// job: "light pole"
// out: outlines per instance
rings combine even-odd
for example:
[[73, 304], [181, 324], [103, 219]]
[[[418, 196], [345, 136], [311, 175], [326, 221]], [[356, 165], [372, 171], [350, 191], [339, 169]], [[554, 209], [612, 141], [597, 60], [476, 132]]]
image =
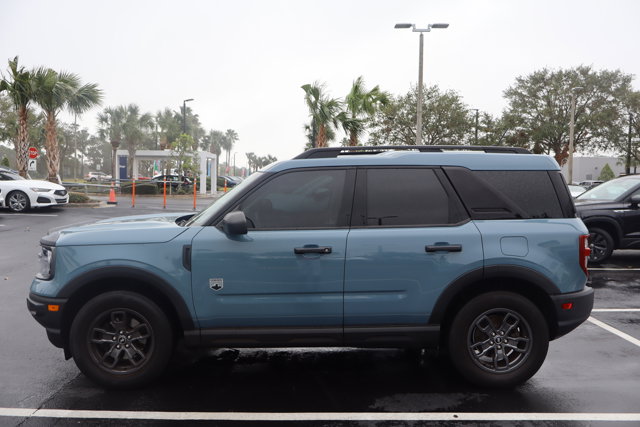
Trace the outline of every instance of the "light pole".
[[423, 34], [425, 32], [430, 32], [432, 28], [437, 29], [446, 29], [450, 25], [447, 23], [442, 23], [428, 24], [427, 28], [419, 29], [421, 28], [416, 28], [415, 24], [403, 23], [397, 23], [394, 28], [399, 29], [403, 29], [412, 28], [412, 32], [420, 32], [419, 51], [419, 66], [418, 89], [417, 109], [416, 132], [416, 145], [421, 145], [422, 139], [422, 115], [423, 81], [423, 47], [424, 43]]
[[476, 109], [470, 109], [471, 111], [475, 111], [475, 145], [478, 145], [478, 134], [479, 116], [479, 109], [475, 108]]
[[581, 87], [572, 87], [571, 90], [571, 115], [570, 119], [569, 140], [568, 165], [568, 184], [572, 184], [573, 180], [573, 164], [574, 142], [574, 132], [575, 118], [576, 100], [576, 96], [575, 91], [583, 88]]
[[195, 100], [191, 98], [189, 99], [187, 99], [183, 100], [183, 134], [186, 134], [186, 103]]
[[632, 132], [633, 116], [631, 112], [629, 110], [628, 115], [629, 115], [628, 134], [628, 143], [626, 161], [625, 170], [625, 174], [628, 175], [631, 173], [631, 162], [632, 140]]

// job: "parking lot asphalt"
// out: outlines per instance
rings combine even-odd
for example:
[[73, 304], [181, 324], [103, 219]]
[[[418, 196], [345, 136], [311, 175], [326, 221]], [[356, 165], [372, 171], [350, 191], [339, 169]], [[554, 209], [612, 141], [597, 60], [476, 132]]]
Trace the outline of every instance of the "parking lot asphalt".
[[544, 366], [530, 381], [512, 390], [488, 390], [467, 385], [448, 364], [430, 353], [396, 350], [329, 349], [311, 350], [302, 349], [216, 350], [191, 358], [182, 356], [159, 382], [142, 390], [108, 391], [95, 386], [80, 373], [71, 360], [65, 362], [62, 351], [50, 345], [42, 327], [32, 319], [24, 303], [35, 268], [38, 240], [51, 228], [116, 216], [169, 211], [191, 211], [191, 200], [171, 200], [166, 211], [157, 199], [139, 199], [135, 208], [121, 201], [117, 206], [101, 208], [57, 208], [18, 215], [0, 209], [0, 343], [0, 425], [173, 425], [177, 423], [195, 424], [308, 425], [497, 425], [640, 425], [640, 251], [617, 251], [609, 262], [590, 270], [596, 297], [592, 318], [568, 335], [552, 342]]

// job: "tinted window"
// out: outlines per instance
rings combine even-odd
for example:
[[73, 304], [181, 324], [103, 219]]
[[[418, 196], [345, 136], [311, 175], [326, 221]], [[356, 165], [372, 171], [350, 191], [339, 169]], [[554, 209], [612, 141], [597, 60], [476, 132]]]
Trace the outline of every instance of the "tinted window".
[[321, 171], [299, 171], [282, 174], [269, 181], [250, 195], [240, 204], [239, 209], [245, 213], [250, 228], [261, 229], [321, 228], [328, 227], [346, 226], [348, 222], [345, 209], [343, 205], [346, 174], [346, 170], [325, 170]]
[[475, 171], [476, 174], [512, 201], [531, 218], [562, 218], [563, 214], [558, 197], [552, 183], [547, 171]]
[[371, 169], [367, 171], [366, 186], [366, 205], [365, 209], [366, 225], [375, 226], [398, 226], [446, 224], [460, 220], [456, 209], [452, 207], [448, 195], [433, 170], [429, 169]]

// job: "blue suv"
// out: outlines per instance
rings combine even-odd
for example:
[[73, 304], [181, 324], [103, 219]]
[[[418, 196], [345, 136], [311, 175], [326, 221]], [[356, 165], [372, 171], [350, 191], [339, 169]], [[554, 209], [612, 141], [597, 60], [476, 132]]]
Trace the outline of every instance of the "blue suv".
[[40, 270], [33, 282], [27, 302], [31, 314], [46, 328], [48, 338], [90, 378], [106, 387], [133, 387], [148, 383], [163, 374], [178, 341], [192, 347], [308, 347], [439, 348], [448, 354], [457, 370], [472, 383], [493, 387], [513, 387], [534, 375], [545, 359], [549, 341], [570, 332], [588, 318], [593, 304], [593, 290], [587, 286], [588, 230], [576, 215], [572, 199], [555, 160], [512, 147], [396, 146], [311, 149], [290, 160], [276, 163], [251, 176], [197, 215], [152, 215], [116, 218], [52, 233], [41, 239]]

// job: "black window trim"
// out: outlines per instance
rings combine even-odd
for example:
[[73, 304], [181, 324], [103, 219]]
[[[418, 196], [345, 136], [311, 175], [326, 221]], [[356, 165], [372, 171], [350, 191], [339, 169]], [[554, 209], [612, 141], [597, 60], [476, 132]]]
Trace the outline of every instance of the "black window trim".
[[[470, 216], [460, 198], [449, 181], [446, 177], [440, 166], [428, 165], [367, 165], [367, 166], [357, 166], [357, 172], [352, 215], [351, 216], [351, 229], [373, 229], [396, 228], [427, 228], [458, 227], [471, 221]], [[436, 176], [450, 201], [464, 218], [456, 223], [430, 224], [390, 225], [365, 225], [355, 224], [356, 218], [366, 214], [366, 185], [367, 171], [375, 169], [426, 169], [433, 170]]]
[[343, 170], [346, 172], [343, 199], [341, 203], [341, 210], [340, 217], [346, 217], [344, 225], [333, 227], [298, 227], [276, 228], [249, 228], [249, 232], [274, 231], [318, 230], [328, 230], [349, 229], [353, 211], [353, 204], [355, 189], [355, 182], [356, 168], [349, 166], [341, 167], [332, 166], [328, 167], [298, 168], [284, 170], [270, 174], [246, 192], [238, 197], [236, 201], [213, 222], [218, 229], [222, 229], [221, 221], [227, 213], [237, 210], [244, 201], [263, 186], [277, 177], [282, 176], [289, 173], [305, 171], [322, 171]]

